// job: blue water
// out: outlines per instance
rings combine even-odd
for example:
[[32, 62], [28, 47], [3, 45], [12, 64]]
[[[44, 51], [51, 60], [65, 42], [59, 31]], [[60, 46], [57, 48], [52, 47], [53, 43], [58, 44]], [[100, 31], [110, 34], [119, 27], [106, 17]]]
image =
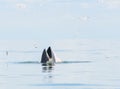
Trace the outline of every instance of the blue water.
[[119, 71], [120, 63], [120, 42], [118, 41], [113, 41], [88, 40], [66, 40], [64, 41], [58, 41], [52, 45], [54, 49], [53, 49], [56, 53], [62, 60], [62, 62], [60, 63], [56, 63], [52, 68], [46, 67], [41, 66], [40, 59], [43, 45], [35, 49], [31, 49], [29, 45], [28, 48], [27, 48], [22, 45], [23, 49], [21, 49], [18, 47], [13, 48], [11, 47], [8, 48], [8, 54], [6, 54], [6, 51], [1, 48], [0, 55], [0, 89], [120, 89], [120, 69]]

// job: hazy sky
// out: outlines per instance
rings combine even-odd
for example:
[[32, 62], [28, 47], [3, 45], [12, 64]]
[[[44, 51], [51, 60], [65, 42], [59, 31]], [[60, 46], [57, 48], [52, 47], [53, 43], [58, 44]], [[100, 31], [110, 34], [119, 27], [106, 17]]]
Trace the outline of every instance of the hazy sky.
[[120, 37], [120, 0], [0, 0], [0, 40], [8, 40], [12, 39], [16, 40], [19, 39], [24, 40], [22, 39], [31, 40], [38, 39], [36, 40], [43, 39], [49, 39], [47, 40], [54, 39], [74, 39], [74, 38], [78, 39], [85, 38], [89, 39], [93, 38], [104, 39], [119, 39]]

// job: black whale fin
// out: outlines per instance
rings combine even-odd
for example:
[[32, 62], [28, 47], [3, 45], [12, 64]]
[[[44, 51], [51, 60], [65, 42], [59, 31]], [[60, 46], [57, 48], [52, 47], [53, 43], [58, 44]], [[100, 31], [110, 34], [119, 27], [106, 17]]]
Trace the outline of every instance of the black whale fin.
[[46, 63], [48, 60], [49, 62], [49, 60], [46, 50], [44, 48], [41, 59], [41, 63]]
[[51, 47], [48, 47], [47, 52], [49, 57], [52, 58], [52, 52]]
[[48, 47], [47, 51], [49, 58], [51, 58], [54, 63], [55, 61], [55, 56], [51, 48], [52, 47]]

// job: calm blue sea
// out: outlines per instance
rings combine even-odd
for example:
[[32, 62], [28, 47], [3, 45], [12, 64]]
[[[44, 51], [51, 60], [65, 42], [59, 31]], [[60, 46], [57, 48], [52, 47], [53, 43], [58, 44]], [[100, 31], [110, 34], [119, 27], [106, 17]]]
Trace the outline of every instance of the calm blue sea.
[[[18, 42], [14, 41], [1, 41], [0, 50], [0, 89], [120, 89], [120, 41], [118, 40], [101, 40], [76, 39], [72, 40], [59, 40], [51, 42], [50, 45], [43, 43], [40, 41], [30, 41], [32, 42], [22, 41]], [[56, 64], [51, 68], [41, 66], [40, 61], [41, 56], [42, 52], [43, 49], [49, 47], [47, 46], [51, 46], [59, 58], [61, 58], [62, 62]]]

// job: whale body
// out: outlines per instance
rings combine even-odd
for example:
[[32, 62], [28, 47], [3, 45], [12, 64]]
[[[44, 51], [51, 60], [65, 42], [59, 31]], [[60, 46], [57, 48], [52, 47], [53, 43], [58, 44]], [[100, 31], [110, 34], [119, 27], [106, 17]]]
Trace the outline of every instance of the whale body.
[[52, 51], [51, 47], [48, 47], [47, 51], [45, 48], [43, 51], [41, 59], [41, 62], [43, 66], [51, 66], [55, 64], [56, 62], [60, 62], [61, 60], [57, 57], [56, 56], [54, 52]]

